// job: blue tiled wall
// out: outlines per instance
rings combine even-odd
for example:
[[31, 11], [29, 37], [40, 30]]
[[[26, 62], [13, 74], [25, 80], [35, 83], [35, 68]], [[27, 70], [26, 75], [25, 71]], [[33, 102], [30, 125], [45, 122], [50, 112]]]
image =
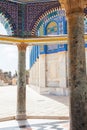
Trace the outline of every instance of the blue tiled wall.
[[[47, 54], [58, 53], [63, 51], [67, 51], [68, 50], [68, 46], [67, 43], [63, 43], [65, 44], [59, 44], [54, 47], [54, 44], [53, 47], [51, 44], [50, 46], [50, 50], [49, 47], [46, 45], [45, 44], [42, 48], [39, 46], [33, 46], [31, 51], [30, 58], [30, 69], [35, 62], [38, 57], [39, 59], [39, 55], [43, 54]], [[67, 24], [66, 17], [64, 16], [58, 16], [60, 17], [56, 16], [58, 17], [52, 18], [46, 22], [44, 21], [43, 27], [42, 27], [44, 31], [43, 30], [43, 35], [47, 35], [47, 31], [46, 30], [47, 26], [50, 22], [55, 21], [57, 23], [58, 27], [57, 34], [55, 35], [58, 35], [67, 34]], [[85, 45], [85, 48], [87, 48], [87, 42]], [[61, 30], [58, 28], [61, 28], [62, 31], [59, 31]], [[62, 29], [61, 26], [60, 25], [62, 25]], [[39, 33], [38, 33], [39, 35], [41, 34]], [[60, 33], [62, 32], [62, 34]]]

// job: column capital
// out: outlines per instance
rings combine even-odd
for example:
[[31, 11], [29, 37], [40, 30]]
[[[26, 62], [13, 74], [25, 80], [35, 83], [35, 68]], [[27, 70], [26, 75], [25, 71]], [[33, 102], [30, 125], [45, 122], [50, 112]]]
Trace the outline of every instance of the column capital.
[[64, 7], [66, 11], [66, 15], [74, 14], [79, 13], [83, 13], [84, 4], [84, 0], [60, 0], [61, 5], [64, 5]]
[[18, 50], [26, 50], [26, 49], [28, 45], [24, 43], [19, 43], [21, 44], [17, 44]]

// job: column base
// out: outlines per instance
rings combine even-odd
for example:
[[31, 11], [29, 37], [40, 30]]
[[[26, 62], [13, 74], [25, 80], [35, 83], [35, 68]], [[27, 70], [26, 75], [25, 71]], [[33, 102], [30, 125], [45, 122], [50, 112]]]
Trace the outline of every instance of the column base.
[[22, 114], [17, 114], [15, 118], [17, 120], [26, 120], [27, 118], [26, 114], [24, 113], [20, 113]]

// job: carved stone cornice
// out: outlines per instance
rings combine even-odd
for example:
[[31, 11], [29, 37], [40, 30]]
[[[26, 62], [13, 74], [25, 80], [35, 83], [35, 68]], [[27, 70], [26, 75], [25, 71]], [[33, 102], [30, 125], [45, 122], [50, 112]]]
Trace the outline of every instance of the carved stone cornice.
[[25, 51], [28, 45], [24, 43], [20, 43], [22, 44], [17, 44], [18, 50], [24, 51], [23, 50]]
[[67, 15], [75, 13], [83, 13], [84, 4], [84, 0], [60, 0], [61, 5], [65, 8], [66, 12], [66, 16]]

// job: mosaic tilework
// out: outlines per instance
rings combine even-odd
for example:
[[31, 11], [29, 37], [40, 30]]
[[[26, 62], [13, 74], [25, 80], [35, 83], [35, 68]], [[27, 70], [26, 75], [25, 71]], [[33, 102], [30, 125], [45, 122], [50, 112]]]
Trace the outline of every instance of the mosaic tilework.
[[84, 9], [84, 14], [87, 18], [87, 4], [86, 7]]
[[13, 32], [15, 33], [13, 34], [18, 33], [16, 31], [18, 23], [18, 5], [15, 3], [9, 2], [6, 0], [0, 0], [0, 13], [2, 13], [11, 27], [12, 31]]
[[85, 15], [84, 20], [84, 33], [87, 33], [87, 17]]
[[[6, 0], [0, 0], [0, 13], [2, 13], [6, 19], [9, 24], [10, 25], [6, 24], [5, 25], [6, 29], [8, 27], [6, 26], [11, 26], [11, 29], [13, 33], [14, 31], [14, 35], [19, 36], [26, 37], [32, 34], [33, 35], [37, 34], [36, 33], [35, 31], [42, 25], [44, 20], [47, 20], [53, 18], [55, 16], [60, 15], [57, 13], [61, 13], [62, 16], [63, 14], [64, 16], [65, 12], [60, 10], [58, 11], [60, 4], [58, 1], [50, 1], [50, 0], [42, 2], [31, 2], [24, 4], [13, 2]], [[84, 11], [84, 15], [87, 16], [87, 7], [85, 7]], [[61, 27], [60, 33], [62, 34], [62, 29]], [[62, 26], [62, 22], [61, 25], [59, 26]]]
[[58, 31], [57, 24], [55, 21], [51, 21], [47, 26], [47, 30], [46, 28], [47, 32], [47, 34], [55, 34], [53, 35], [57, 34], [57, 29]]
[[11, 1], [21, 3], [25, 3], [23, 4], [28, 3], [32, 3], [41, 2], [54, 1], [56, 0], [8, 0]]
[[26, 17], [25, 10], [26, 10], [25, 5], [21, 4], [18, 4], [18, 36], [23, 37], [25, 36], [25, 21]]
[[8, 18], [11, 24], [9, 25], [12, 25], [12, 30], [14, 30], [15, 34], [15, 35], [19, 35], [20, 37], [20, 34], [23, 36], [31, 35], [31, 31], [38, 18], [45, 12], [48, 10], [50, 10], [52, 8], [58, 7], [59, 5], [58, 1], [54, 1], [50, 2], [51, 1], [45, 2], [33, 3], [29, 3], [26, 5], [18, 3], [5, 0], [2, 0], [0, 1], [1, 13], [2, 11], [5, 16], [6, 17]]
[[[32, 30], [32, 35], [35, 34], [38, 29], [39, 29], [42, 24], [44, 24], [44, 22], [46, 22], [56, 17], [58, 17], [58, 19], [59, 21], [61, 17], [65, 16], [65, 11], [64, 10], [60, 10], [57, 8], [52, 8], [51, 10], [47, 11], [41, 16], [39, 18], [36, 22]], [[63, 29], [61, 30], [63, 31]], [[63, 33], [64, 32], [62, 32], [62, 33]]]
[[1, 13], [0, 14], [0, 22], [2, 23], [5, 28], [7, 32], [7, 35], [13, 35], [12, 29], [9, 23], [8, 19], [6, 19], [4, 15]]
[[53, 8], [57, 8], [59, 5], [60, 4], [56, 1], [54, 2], [47, 2], [41, 3], [43, 2], [39, 3], [32, 3], [27, 5], [27, 15], [28, 13], [27, 17], [27, 21], [26, 26], [25, 26], [27, 31], [32, 30], [33, 27], [36, 22], [41, 15], [42, 17], [42, 14], [45, 14], [43, 13]]
[[[0, 130], [69, 130], [69, 122], [68, 121], [64, 121], [52, 120], [32, 120], [34, 119], [30, 120], [32, 119], [25, 121], [17, 121], [19, 122], [15, 121], [9, 121], [2, 123], [2, 125], [0, 125]], [[3, 125], [4, 123], [5, 125], [4, 127]]]

